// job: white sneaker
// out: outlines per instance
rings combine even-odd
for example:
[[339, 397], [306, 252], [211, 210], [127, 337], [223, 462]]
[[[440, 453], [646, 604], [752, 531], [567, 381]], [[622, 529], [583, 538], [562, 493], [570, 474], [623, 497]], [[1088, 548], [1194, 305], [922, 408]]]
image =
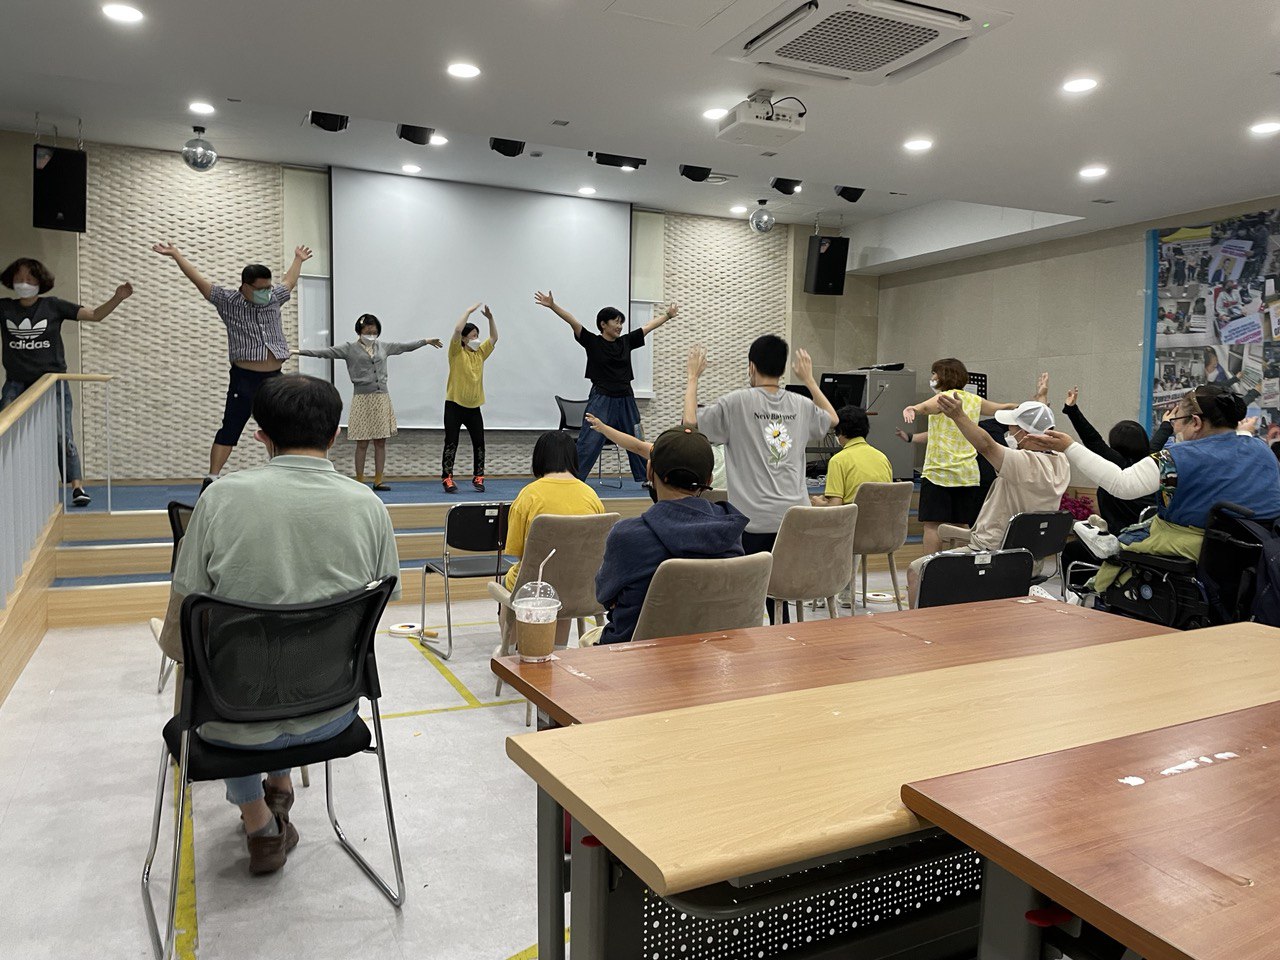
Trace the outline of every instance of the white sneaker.
[[843, 591], [837, 595], [838, 606], [843, 609], [851, 609], [853, 604], [851, 593], [848, 591]]
[[1060, 599], [1051, 594], [1038, 585], [1034, 585], [1030, 588], [1028, 596], [1040, 599], [1053, 600]]

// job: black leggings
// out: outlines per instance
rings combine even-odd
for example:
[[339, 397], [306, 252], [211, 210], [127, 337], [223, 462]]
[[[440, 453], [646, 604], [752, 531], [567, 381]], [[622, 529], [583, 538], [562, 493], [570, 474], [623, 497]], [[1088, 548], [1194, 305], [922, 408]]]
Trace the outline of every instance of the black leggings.
[[482, 410], [478, 407], [465, 407], [446, 399], [444, 406], [444, 421], [445, 437], [442, 462], [442, 478], [452, 477], [459, 440], [461, 427], [465, 426], [473, 447], [473, 476], [480, 477], [484, 475], [485, 442]]
[[[777, 533], [752, 533], [743, 531], [742, 540], [745, 555], [750, 555], [763, 552], [771, 552], [777, 539]], [[766, 598], [766, 609], [770, 624], [775, 624], [776, 607], [774, 598]], [[786, 602], [783, 602], [783, 624], [789, 623], [789, 608]]]

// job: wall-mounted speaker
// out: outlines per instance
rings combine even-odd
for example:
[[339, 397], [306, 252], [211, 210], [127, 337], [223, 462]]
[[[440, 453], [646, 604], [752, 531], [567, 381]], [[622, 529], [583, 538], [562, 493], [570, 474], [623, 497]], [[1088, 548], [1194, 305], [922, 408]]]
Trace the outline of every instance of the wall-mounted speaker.
[[845, 237], [826, 237], [814, 235], [809, 238], [804, 289], [806, 293], [821, 295], [843, 295], [847, 267], [849, 239]]
[[33, 227], [82, 233], [86, 231], [87, 183], [87, 154], [79, 150], [35, 144], [33, 151]]

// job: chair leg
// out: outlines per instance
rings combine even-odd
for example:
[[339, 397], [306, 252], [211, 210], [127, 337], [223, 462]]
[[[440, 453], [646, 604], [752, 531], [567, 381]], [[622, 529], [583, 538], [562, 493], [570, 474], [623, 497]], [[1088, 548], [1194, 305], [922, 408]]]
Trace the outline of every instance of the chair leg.
[[[452, 659], [453, 645], [451, 611], [450, 578], [448, 574], [449, 564], [447, 550], [444, 559], [444, 600], [445, 604], [447, 645], [443, 650], [423, 637], [420, 641], [421, 645], [430, 650], [444, 660]], [[422, 620], [423, 628], [425, 631], [425, 602], [426, 580], [426, 569], [424, 565], [423, 583]]]
[[867, 598], [868, 588], [868, 569], [867, 558], [863, 555], [861, 564], [862, 602], [864, 610], [867, 609], [868, 602]]
[[175, 662], [162, 652], [157, 687], [157, 694], [162, 693], [175, 664]]
[[826, 598], [826, 605], [829, 619], [833, 620], [838, 618], [836, 598], [834, 596]]
[[[500, 606], [498, 615], [501, 639], [500, 652], [500, 656], [504, 657], [510, 654], [509, 632], [510, 628], [509, 618], [505, 617]], [[495, 686], [495, 697], [501, 694], [503, 683], [502, 678], [497, 678]]]
[[160, 940], [159, 927], [149, 889], [150, 870], [158, 842], [158, 835], [169, 756], [166, 748], [162, 757], [158, 778], [156, 803], [153, 815], [153, 827], [150, 845], [142, 876], [142, 891], [153, 947], [157, 960], [169, 960], [173, 956], [176, 940], [176, 919], [182, 844], [184, 833], [185, 819], [183, 815], [187, 794], [190, 731], [185, 731], [182, 736], [178, 774], [177, 807], [167, 909], [167, 927], [164, 941]]
[[300, 769], [302, 784], [304, 788], [310, 788], [310, 779], [309, 768], [307, 765], [303, 765]]
[[167, 747], [162, 743], [159, 771], [157, 780], [151, 833], [149, 847], [144, 863], [141, 879], [141, 885], [145, 911], [154, 952], [157, 958], [162, 958], [165, 950], [160, 934], [149, 887], [151, 869], [158, 846], [159, 833], [170, 758]]
[[796, 623], [804, 623], [804, 613], [805, 605], [804, 601], [799, 601], [795, 604], [796, 612]]
[[887, 555], [889, 569], [894, 592], [896, 606], [899, 611], [903, 609], [898, 581], [895, 558], [892, 552]]
[[529, 728], [532, 724], [532, 705], [531, 701], [526, 701], [526, 707], [525, 726]]
[[397, 887], [394, 891], [347, 839], [338, 822], [334, 807], [332, 766], [330, 761], [325, 762], [326, 786], [326, 803], [330, 822], [340, 843], [348, 854], [393, 906], [399, 909], [405, 898], [405, 888], [397, 832], [395, 824], [384, 749], [384, 741], [378, 704], [375, 699], [371, 704], [376, 743], [373, 752], [377, 756], [391, 852]]
[[579, 646], [581, 646], [581, 641], [583, 636], [586, 631], [586, 622], [585, 618], [578, 618], [576, 621], [577, 635], [579, 642]]

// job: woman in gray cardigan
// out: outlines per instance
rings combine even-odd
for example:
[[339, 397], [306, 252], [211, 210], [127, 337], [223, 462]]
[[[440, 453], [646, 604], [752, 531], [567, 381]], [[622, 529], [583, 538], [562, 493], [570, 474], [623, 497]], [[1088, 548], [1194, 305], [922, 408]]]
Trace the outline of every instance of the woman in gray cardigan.
[[292, 351], [297, 355], [345, 361], [353, 386], [353, 396], [348, 418], [347, 437], [356, 443], [355, 464], [357, 482], [365, 482], [364, 470], [369, 442], [373, 441], [375, 464], [374, 491], [385, 491], [391, 489], [384, 481], [386, 438], [396, 435], [397, 427], [394, 412], [387, 389], [387, 358], [429, 345], [438, 349], [444, 346], [440, 339], [424, 339], [407, 343], [380, 341], [381, 323], [373, 314], [364, 314], [354, 323], [358, 340], [337, 346]]

